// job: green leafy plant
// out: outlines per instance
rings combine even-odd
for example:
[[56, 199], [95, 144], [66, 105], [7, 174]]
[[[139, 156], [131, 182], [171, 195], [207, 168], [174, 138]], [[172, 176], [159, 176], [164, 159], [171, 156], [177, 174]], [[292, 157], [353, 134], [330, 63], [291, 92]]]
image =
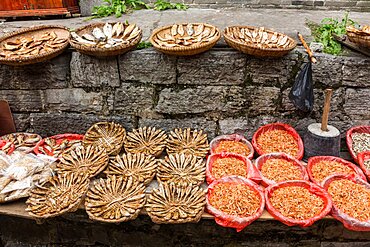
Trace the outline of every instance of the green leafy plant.
[[323, 44], [325, 53], [336, 55], [340, 54], [342, 51], [342, 45], [334, 39], [333, 34], [342, 35], [346, 33], [346, 27], [349, 25], [354, 25], [357, 23], [352, 20], [348, 18], [348, 11], [340, 22], [337, 18], [326, 18], [322, 19], [321, 23], [319, 24], [309, 21], [306, 22], [307, 26], [311, 29], [311, 32], [314, 38], [315, 42], [319, 42]]
[[145, 49], [153, 46], [152, 45], [151, 43], [146, 41], [141, 41], [143, 42], [140, 42], [136, 49], [140, 50], [141, 49]]
[[154, 4], [154, 10], [162, 11], [164, 10], [171, 9], [184, 10], [188, 9], [188, 6], [184, 4], [180, 3], [173, 3], [162, 0], [157, 0]]
[[103, 0], [104, 3], [102, 5], [96, 6], [93, 9], [93, 17], [105, 17], [113, 15], [115, 15], [117, 18], [123, 16], [121, 15], [128, 12], [128, 11], [140, 9], [148, 9], [151, 7], [144, 2], [140, 0]]

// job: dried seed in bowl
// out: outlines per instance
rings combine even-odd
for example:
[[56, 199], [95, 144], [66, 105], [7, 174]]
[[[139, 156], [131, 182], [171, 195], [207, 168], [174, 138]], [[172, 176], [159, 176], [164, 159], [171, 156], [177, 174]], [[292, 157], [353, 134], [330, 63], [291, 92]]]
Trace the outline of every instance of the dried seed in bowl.
[[365, 160], [364, 163], [365, 166], [367, 170], [370, 170], [370, 158], [369, 160]]
[[288, 131], [284, 130], [272, 130], [262, 133], [257, 139], [257, 143], [261, 150], [265, 153], [283, 152], [292, 156], [295, 157], [297, 156], [299, 150], [298, 146], [298, 142]]
[[209, 201], [212, 206], [221, 211], [229, 215], [233, 215], [241, 217], [248, 217], [253, 215], [260, 209], [261, 199], [258, 193], [247, 185], [238, 183], [233, 183], [227, 182], [225, 183], [220, 183], [214, 186], [213, 190], [209, 197]]
[[239, 154], [241, 155], [248, 156], [250, 153], [251, 152], [248, 146], [244, 143], [237, 141], [232, 141], [224, 140], [219, 143], [215, 149], [215, 152], [218, 153], [226, 152]]
[[246, 177], [247, 175], [247, 166], [242, 160], [232, 157], [227, 157], [225, 158], [219, 158], [214, 161], [212, 165], [212, 170], [211, 172], [215, 179], [219, 179], [226, 176], [235, 175]]
[[352, 174], [356, 174], [354, 170], [352, 168], [341, 163], [336, 161], [323, 160], [318, 162], [312, 166], [312, 174], [315, 179], [316, 180], [320, 183], [326, 178], [329, 176], [336, 174], [345, 174], [343, 175]]
[[270, 202], [275, 209], [284, 216], [290, 218], [297, 220], [303, 220], [311, 218], [317, 216], [322, 211], [324, 207], [324, 203], [323, 199], [316, 195], [312, 193], [307, 189], [303, 187], [297, 186], [286, 186], [288, 187], [277, 188], [272, 194], [270, 198]]
[[331, 182], [328, 188], [328, 191], [332, 198], [334, 204], [339, 210], [352, 217], [358, 220], [363, 221], [370, 221], [370, 189], [366, 188], [365, 185], [359, 184], [347, 179], [339, 179]]
[[368, 133], [353, 133], [352, 135], [352, 139], [353, 143], [352, 146], [353, 150], [355, 153], [357, 155], [362, 152], [366, 151], [370, 151], [370, 134]]
[[266, 160], [263, 164], [261, 170], [262, 175], [266, 178], [275, 182], [278, 182], [292, 180], [296, 180], [303, 179], [303, 177], [301, 169], [292, 162], [284, 159], [274, 158], [273, 158]]

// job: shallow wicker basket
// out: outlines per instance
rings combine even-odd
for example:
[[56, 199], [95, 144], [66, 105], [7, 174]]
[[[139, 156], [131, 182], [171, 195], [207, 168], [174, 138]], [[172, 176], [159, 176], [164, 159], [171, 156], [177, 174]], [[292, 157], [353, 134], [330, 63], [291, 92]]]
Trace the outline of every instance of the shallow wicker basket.
[[17, 31], [8, 34], [0, 38], [0, 47], [2, 47], [4, 43], [18, 39], [23, 37], [27, 37], [32, 36], [38, 38], [46, 32], [55, 32], [59, 38], [66, 39], [63, 45], [49, 52], [43, 52], [38, 55], [32, 55], [28, 57], [8, 58], [0, 57], [0, 63], [3, 64], [15, 66], [20, 66], [42, 62], [53, 58], [61, 54], [69, 45], [68, 41], [70, 36], [70, 34], [66, 27], [62, 26], [43, 25], [39, 26], [27, 28]]
[[354, 43], [358, 45], [363, 47], [370, 48], [370, 36], [369, 34], [365, 35], [365, 33], [362, 35], [354, 32], [347, 29], [347, 35], [349, 40]]
[[[258, 29], [258, 27], [246, 26], [232, 26], [225, 28], [225, 29], [223, 33], [224, 38], [227, 44], [233, 48], [242, 52], [246, 54], [258, 57], [281, 57], [287, 54], [294, 49], [297, 45], [296, 41], [290, 37], [288, 36], [289, 41], [290, 39], [290, 44], [285, 48], [268, 48], [258, 47], [257, 45], [249, 43], [239, 41], [235, 39], [226, 33], [227, 28], [236, 28], [240, 30], [240, 29], [245, 28], [249, 29], [251, 31], [255, 31], [253, 30]], [[269, 30], [265, 29], [265, 31], [270, 35], [272, 35], [276, 32]], [[283, 35], [285, 34], [279, 33], [277, 34], [279, 35]]]
[[[70, 37], [70, 42], [71, 46], [77, 50], [78, 52], [89, 55], [94, 56], [100, 57], [115, 56], [123, 54], [133, 49], [138, 45], [142, 38], [142, 31], [140, 28], [140, 32], [139, 35], [128, 44], [124, 44], [114, 47], [109, 48], [89, 47], [81, 44], [75, 41], [71, 38]], [[100, 22], [99, 23], [95, 23], [76, 29], [75, 32], [76, 33], [80, 36], [87, 33], [91, 34], [92, 30], [96, 27], [102, 28], [105, 24]], [[113, 25], [115, 23], [109, 23]]]
[[[160, 46], [155, 42], [154, 38], [157, 34], [161, 34], [170, 33], [172, 25], [170, 25], [158, 28], [154, 30], [150, 38], [150, 42], [152, 43], [153, 47], [162, 52], [169, 55], [182, 56], [189, 56], [198, 54], [206, 51], [212, 48], [217, 42], [221, 37], [221, 33], [220, 33], [219, 29], [209, 24], [203, 23], [192, 23], [193, 27], [203, 24], [205, 28], [210, 28], [208, 29], [216, 28], [216, 33], [213, 39], [207, 42], [199, 43], [194, 44], [187, 47], [164, 47]], [[189, 24], [187, 23], [182, 23], [181, 25], [185, 26]]]

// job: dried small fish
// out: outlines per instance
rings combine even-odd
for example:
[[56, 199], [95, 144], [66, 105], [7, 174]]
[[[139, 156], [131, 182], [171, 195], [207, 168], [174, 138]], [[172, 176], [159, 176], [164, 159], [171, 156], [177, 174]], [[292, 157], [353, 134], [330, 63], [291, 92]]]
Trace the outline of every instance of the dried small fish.
[[104, 35], [108, 38], [106, 39], [111, 39], [113, 35], [113, 30], [112, 30], [113, 28], [111, 24], [107, 23], [103, 26], [103, 31]]
[[90, 34], [86, 33], [82, 35], [82, 39], [83, 38], [89, 41], [94, 42], [96, 40], [94, 36]]
[[184, 36], [185, 32], [184, 28], [182, 24], [179, 24], [178, 27], [177, 32], [180, 36]]
[[193, 25], [190, 23], [189, 23], [186, 28], [186, 31], [189, 36], [192, 36], [194, 33]]
[[125, 150], [130, 153], [139, 153], [148, 154], [156, 156], [159, 156], [163, 151], [165, 149], [167, 136], [163, 130], [152, 127], [142, 127], [144, 128], [135, 129], [131, 132], [128, 133], [125, 141], [124, 146]]
[[176, 36], [177, 34], [177, 30], [178, 26], [176, 24], [172, 26], [171, 30], [171, 34], [172, 36]]
[[197, 26], [195, 30], [194, 36], [197, 36], [201, 34], [204, 30], [204, 24], [201, 24]]
[[32, 151], [37, 144], [42, 139], [40, 135], [28, 133], [14, 133], [12, 134], [5, 135], [1, 137], [0, 136], [0, 140], [3, 140], [7, 142], [7, 145], [6, 145], [1, 149], [8, 154], [10, 154], [14, 151], [20, 151], [27, 152]]
[[95, 38], [99, 41], [104, 41], [106, 40], [106, 36], [105, 35], [101, 29], [97, 27], [94, 28], [92, 33]]
[[110, 176], [106, 179], [95, 180], [93, 185], [87, 193], [85, 204], [86, 211], [90, 218], [94, 220], [105, 222], [115, 223], [133, 220], [138, 217], [140, 210], [145, 206], [145, 189], [144, 185], [132, 180], [131, 178], [125, 180], [121, 177]]
[[205, 176], [205, 170], [206, 168], [205, 163], [202, 158], [197, 157], [193, 155], [178, 154], [170, 155], [163, 160], [160, 160], [160, 163], [158, 167], [157, 178], [159, 182], [172, 182], [180, 186], [199, 185], [204, 182]]
[[148, 198], [145, 207], [148, 214], [154, 223], [159, 224], [175, 224], [192, 222], [196, 223], [200, 220], [203, 213], [206, 202], [206, 191], [198, 186], [189, 186], [185, 188], [177, 186], [173, 183], [166, 183], [164, 184], [159, 184], [159, 187], [154, 189]]
[[136, 27], [136, 24], [129, 24], [131, 25], [127, 26], [123, 33], [122, 39], [123, 38], [128, 37], [131, 33]]

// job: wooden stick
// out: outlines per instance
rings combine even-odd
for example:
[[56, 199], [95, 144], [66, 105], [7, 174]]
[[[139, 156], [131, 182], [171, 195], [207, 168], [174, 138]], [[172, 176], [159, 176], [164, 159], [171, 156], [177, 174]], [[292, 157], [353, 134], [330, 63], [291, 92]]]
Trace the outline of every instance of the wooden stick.
[[333, 91], [332, 89], [326, 89], [325, 92], [325, 99], [323, 113], [322, 117], [321, 130], [324, 131], [328, 131], [328, 127], [327, 129], [328, 123], [328, 119], [330, 108], [330, 103]]
[[306, 50], [306, 51], [308, 54], [311, 62], [315, 64], [317, 61], [317, 60], [314, 56], [311, 50], [305, 41], [302, 35], [298, 32], [298, 36], [303, 45]]

